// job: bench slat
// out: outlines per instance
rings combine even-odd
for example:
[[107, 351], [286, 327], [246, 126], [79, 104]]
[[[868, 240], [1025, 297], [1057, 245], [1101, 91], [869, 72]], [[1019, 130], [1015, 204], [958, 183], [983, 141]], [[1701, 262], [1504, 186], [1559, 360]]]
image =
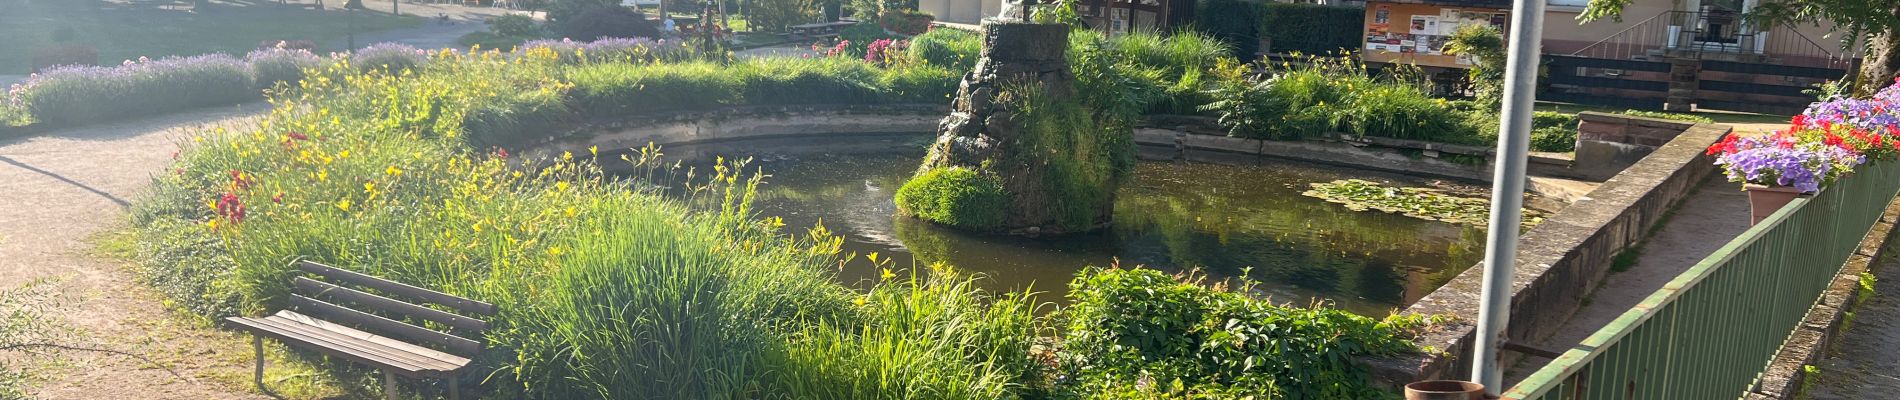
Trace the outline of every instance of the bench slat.
[[358, 330], [287, 310], [278, 312], [277, 316], [292, 322], [310, 326], [350, 338], [357, 338], [408, 354], [416, 355], [413, 359], [437, 362], [455, 368], [466, 365], [470, 362], [469, 358], [459, 356], [414, 344]]
[[294, 264], [300, 270], [345, 283], [377, 290], [395, 296], [447, 306], [461, 311], [483, 315], [494, 315], [497, 307], [487, 303], [387, 280], [310, 261], [299, 261]]
[[421, 349], [419, 346], [404, 343], [394, 347], [367, 340], [375, 335], [357, 331], [352, 334], [326, 329], [288, 318], [288, 315], [299, 315], [292, 312], [282, 312], [256, 321], [259, 325], [271, 328], [281, 334], [294, 337], [315, 346], [340, 351], [348, 351], [361, 356], [374, 359], [381, 365], [387, 365], [413, 373], [432, 371], [452, 370], [459, 367], [455, 364], [406, 351], [404, 349]]
[[290, 311], [284, 311], [276, 315], [263, 318], [231, 317], [226, 320], [257, 334], [274, 338], [286, 343], [316, 350], [366, 365], [391, 368], [406, 376], [453, 376], [468, 364], [468, 360], [459, 358], [437, 359], [433, 356], [413, 353], [408, 351], [427, 349], [404, 343], [399, 347], [392, 347], [363, 339], [376, 336], [358, 331], [361, 337], [303, 324], [285, 316], [290, 315], [302, 316]]
[[487, 328], [487, 323], [484, 321], [417, 305], [340, 286], [303, 277], [295, 277], [292, 284], [310, 296], [322, 300], [348, 302], [379, 310], [390, 311], [421, 319], [444, 324], [463, 331], [479, 334]]
[[436, 344], [447, 348], [449, 353], [466, 356], [477, 354], [481, 351], [481, 344], [475, 341], [397, 321], [298, 295], [291, 295], [291, 308], [308, 315], [330, 321], [357, 326], [394, 337]]

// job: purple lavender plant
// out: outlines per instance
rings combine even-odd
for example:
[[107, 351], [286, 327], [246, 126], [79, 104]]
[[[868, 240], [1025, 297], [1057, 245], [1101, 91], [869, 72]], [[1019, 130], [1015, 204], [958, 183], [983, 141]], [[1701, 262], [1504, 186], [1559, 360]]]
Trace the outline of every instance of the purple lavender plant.
[[1838, 146], [1809, 141], [1798, 141], [1791, 135], [1777, 134], [1772, 136], [1739, 138], [1724, 144], [1731, 145], [1719, 154], [1715, 163], [1724, 169], [1729, 179], [1734, 182], [1791, 187], [1805, 193], [1817, 192], [1865, 161], [1865, 157]]
[[288, 48], [280, 46], [252, 51], [244, 59], [249, 63], [256, 85], [260, 88], [268, 88], [279, 82], [295, 83], [301, 81], [304, 75], [304, 70], [321, 66], [323, 58], [306, 50]]
[[1883, 89], [1870, 98], [1860, 99], [1842, 96], [1835, 96], [1813, 104], [1794, 120], [1795, 126], [1805, 128], [1821, 128], [1836, 125], [1843, 125], [1872, 132], [1887, 132], [1896, 127], [1900, 127], [1900, 112], [1896, 112], [1894, 107], [1900, 104], [1900, 83]]
[[399, 43], [385, 42], [371, 45], [353, 52], [349, 56], [351, 64], [361, 71], [366, 71], [374, 69], [381, 69], [391, 73], [399, 73], [405, 70], [413, 70], [423, 65], [428, 59], [427, 51], [418, 49], [412, 46]]
[[57, 123], [77, 123], [154, 114], [210, 105], [235, 103], [259, 97], [259, 92], [253, 88], [249, 65], [224, 53], [188, 57], [170, 57], [154, 60], [142, 57], [136, 61], [128, 60], [117, 66], [65, 66], [52, 68], [29, 77], [25, 83], [9, 91], [9, 102], [27, 110], [36, 120]]

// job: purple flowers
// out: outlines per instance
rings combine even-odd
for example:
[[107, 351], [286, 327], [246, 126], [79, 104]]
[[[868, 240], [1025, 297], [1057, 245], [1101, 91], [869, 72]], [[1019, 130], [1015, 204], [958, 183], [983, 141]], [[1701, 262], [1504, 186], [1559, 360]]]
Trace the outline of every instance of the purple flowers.
[[428, 52], [409, 45], [398, 43], [385, 42], [371, 45], [353, 52], [350, 56], [350, 63], [359, 70], [383, 69], [391, 73], [399, 73], [405, 70], [414, 69], [424, 64], [428, 58]]
[[25, 83], [9, 90], [9, 103], [27, 110], [36, 120], [58, 123], [75, 123], [153, 114], [209, 105], [234, 103], [258, 97], [259, 93], [253, 88], [249, 66], [242, 61], [220, 53], [190, 57], [170, 57], [154, 60], [142, 57], [137, 61], [129, 60], [117, 66], [69, 66], [55, 67], [29, 77]]
[[1793, 135], [1777, 135], [1762, 137], [1734, 138], [1723, 143], [1727, 146], [1714, 163], [1723, 168], [1731, 181], [1789, 187], [1808, 193], [1818, 192], [1820, 188], [1831, 183], [1865, 161], [1864, 157], [1843, 147], [1820, 142], [1798, 140]]
[[256, 50], [246, 55], [245, 61], [249, 63], [256, 85], [261, 88], [268, 88], [278, 82], [296, 83], [303, 78], [305, 69], [318, 67], [323, 63], [323, 58], [306, 50], [289, 48], [281, 46]]

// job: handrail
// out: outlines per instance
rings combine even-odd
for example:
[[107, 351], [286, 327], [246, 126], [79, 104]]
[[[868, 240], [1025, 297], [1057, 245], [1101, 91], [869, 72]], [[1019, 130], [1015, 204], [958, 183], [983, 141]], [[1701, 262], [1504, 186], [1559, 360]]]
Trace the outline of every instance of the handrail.
[[[1785, 23], [1775, 24], [1764, 29], [1748, 27], [1753, 25], [1738, 13], [1721, 19], [1711, 19], [1714, 13], [1690, 11], [1664, 11], [1572, 52], [1572, 56], [1609, 59], [1630, 59], [1656, 51], [1665, 51], [1680, 57], [1700, 58], [1706, 53], [1753, 54], [1779, 59], [1771, 63], [1789, 63], [1815, 67], [1842, 68], [1853, 58], [1846, 54], [1838, 54]], [[1724, 39], [1704, 42], [1698, 38], [1712, 37]], [[1728, 21], [1720, 25], [1715, 21]]]
[[1584, 56], [1584, 53], [1593, 49], [1611, 42], [1613, 40], [1624, 36], [1633, 30], [1644, 27], [1665, 16], [1671, 15], [1674, 11], [1665, 11], [1608, 36], [1598, 41], [1584, 47], [1572, 53], [1573, 56]]
[[1726, 398], [1744, 393], [1799, 324], [1900, 189], [1900, 162], [1886, 162], [1865, 167], [1815, 196], [1795, 200], [1716, 251], [1577, 345], [1502, 394], [1502, 399], [1647, 398]]

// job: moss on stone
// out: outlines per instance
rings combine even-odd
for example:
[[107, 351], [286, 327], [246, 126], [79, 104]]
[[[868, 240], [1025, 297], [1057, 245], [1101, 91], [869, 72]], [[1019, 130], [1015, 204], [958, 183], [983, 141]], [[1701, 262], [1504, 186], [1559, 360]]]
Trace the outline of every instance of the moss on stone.
[[963, 229], [987, 230], [997, 228], [1004, 220], [1009, 200], [1000, 182], [993, 177], [970, 168], [957, 167], [936, 168], [921, 173], [903, 185], [896, 194], [895, 203], [904, 214]]

